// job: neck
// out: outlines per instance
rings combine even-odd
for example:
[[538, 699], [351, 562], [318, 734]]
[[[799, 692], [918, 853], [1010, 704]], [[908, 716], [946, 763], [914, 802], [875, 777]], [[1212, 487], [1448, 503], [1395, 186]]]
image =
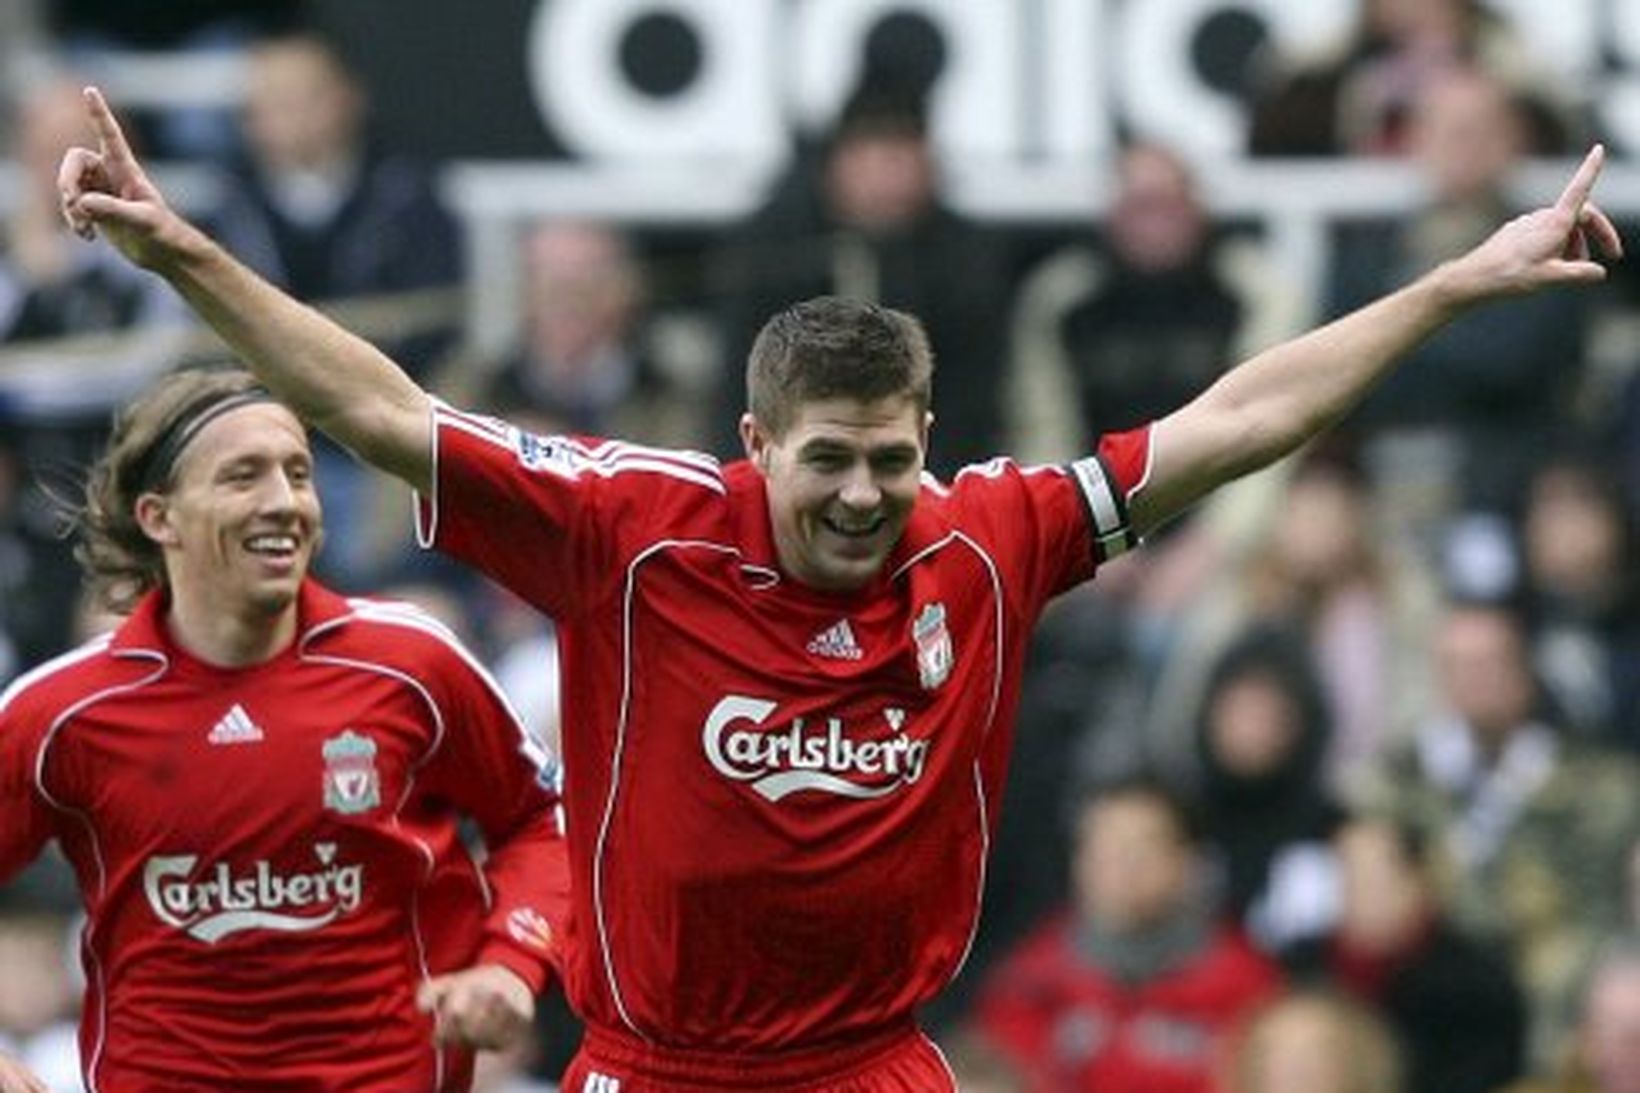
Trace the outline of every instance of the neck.
[[172, 638], [193, 656], [214, 666], [234, 668], [259, 664], [271, 659], [290, 645], [296, 634], [297, 614], [295, 602], [289, 603], [272, 616], [248, 607], [237, 614], [174, 596], [165, 622]]

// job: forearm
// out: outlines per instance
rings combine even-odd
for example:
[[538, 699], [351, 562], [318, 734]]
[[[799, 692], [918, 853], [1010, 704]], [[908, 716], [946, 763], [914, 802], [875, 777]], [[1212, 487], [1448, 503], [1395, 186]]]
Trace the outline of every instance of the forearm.
[[1410, 285], [1293, 340], [1271, 348], [1228, 372], [1202, 396], [1208, 409], [1237, 423], [1242, 439], [1236, 458], [1244, 464], [1230, 470], [1230, 476], [1257, 469], [1287, 454], [1343, 417], [1414, 348], [1465, 310], [1474, 301], [1455, 284], [1450, 267], [1441, 267]]
[[268, 387], [307, 421], [372, 464], [425, 490], [429, 456], [424, 445], [406, 439], [401, 423], [427, 420], [427, 396], [396, 364], [369, 343], [270, 284], [197, 229], [187, 226], [165, 261], [154, 267]]
[[1315, 330], [1263, 352], [1227, 372], [1203, 394], [1156, 425], [1155, 467], [1146, 486], [1129, 502], [1135, 528], [1142, 536], [1223, 483], [1257, 470], [1285, 456], [1344, 416], [1410, 351], [1469, 306], [1485, 298], [1462, 267], [1450, 263], [1394, 293]]

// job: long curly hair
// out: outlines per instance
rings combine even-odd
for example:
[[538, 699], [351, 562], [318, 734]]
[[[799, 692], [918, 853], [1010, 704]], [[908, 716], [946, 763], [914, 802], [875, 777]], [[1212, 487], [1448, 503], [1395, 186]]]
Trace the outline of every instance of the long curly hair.
[[[82, 504], [70, 514], [78, 535], [75, 556], [83, 570], [94, 603], [115, 614], [128, 614], [146, 592], [168, 584], [163, 554], [158, 544], [148, 537], [136, 520], [135, 505], [145, 488], [142, 479], [153, 452], [179, 420], [202, 404], [257, 389], [259, 381], [242, 369], [184, 369], [166, 375], [129, 406], [116, 414], [110, 439], [101, 457], [89, 469]], [[169, 472], [163, 480], [146, 488], [163, 492], [173, 486]]]

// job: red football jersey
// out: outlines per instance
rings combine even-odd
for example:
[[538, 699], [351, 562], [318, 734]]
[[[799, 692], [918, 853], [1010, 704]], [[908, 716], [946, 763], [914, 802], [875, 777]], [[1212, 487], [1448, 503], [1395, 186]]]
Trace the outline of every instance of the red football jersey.
[[[273, 661], [239, 670], [208, 666], [177, 646], [166, 633], [163, 595], [152, 592], [120, 628], [16, 680], [0, 701], [0, 879], [14, 872], [56, 837], [76, 870], [88, 917], [81, 942], [87, 989], [80, 1041], [87, 1088], [96, 1091], [315, 1088], [402, 1090], [461, 1089], [469, 1084], [470, 1057], [434, 1047], [430, 1018], [416, 1011], [415, 991], [424, 978], [481, 961], [501, 962], [539, 989], [557, 958], [558, 932], [568, 908], [567, 869], [553, 767], [523, 731], [495, 684], [436, 621], [408, 605], [342, 598], [309, 581], [299, 593], [299, 638]], [[477, 821], [489, 851], [481, 872], [457, 834], [461, 813]]]
[[420, 504], [421, 538], [488, 573], [557, 620], [561, 644], [563, 753], [574, 906], [566, 985], [580, 1013], [595, 1026], [645, 1042], [720, 1052], [759, 1052], [865, 1039], [901, 1023], [957, 973], [976, 926], [987, 844], [995, 824], [1028, 638], [1043, 604], [1131, 543], [1124, 505], [1147, 469], [1148, 429], [1112, 437], [1071, 467], [1023, 468], [1003, 459], [963, 471], [948, 487], [927, 478], [905, 534], [878, 581], [853, 595], [821, 594], [781, 575], [761, 476], [748, 464], [618, 443], [538, 436], [441, 406], [437, 410], [436, 490]]

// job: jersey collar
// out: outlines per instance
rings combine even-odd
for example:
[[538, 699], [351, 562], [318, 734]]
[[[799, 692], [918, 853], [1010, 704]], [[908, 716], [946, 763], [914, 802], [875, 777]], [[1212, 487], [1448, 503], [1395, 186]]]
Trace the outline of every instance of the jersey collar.
[[[162, 588], [154, 588], [141, 598], [129, 617], [115, 630], [109, 645], [115, 653], [172, 655], [175, 645], [166, 630], [163, 620], [169, 601], [169, 591]], [[298, 620], [296, 644], [301, 645], [314, 629], [348, 614], [350, 609], [346, 599], [309, 577], [304, 579], [299, 589], [297, 602]]]

